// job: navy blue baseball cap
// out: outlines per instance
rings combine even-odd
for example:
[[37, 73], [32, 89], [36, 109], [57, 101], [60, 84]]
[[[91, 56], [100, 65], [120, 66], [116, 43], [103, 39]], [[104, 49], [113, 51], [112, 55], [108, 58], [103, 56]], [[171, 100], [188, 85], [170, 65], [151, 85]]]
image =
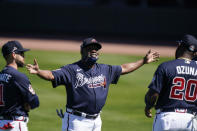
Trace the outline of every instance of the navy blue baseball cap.
[[94, 45], [93, 44], [98, 46], [98, 49], [101, 49], [102, 47], [102, 46], [96, 39], [92, 38], [86, 38], [88, 39], [84, 39], [82, 44], [81, 45], [81, 49], [90, 45]]
[[189, 51], [193, 52], [197, 52], [197, 40], [194, 36], [187, 34], [185, 35], [184, 35], [182, 39], [179, 41], [178, 41], [180, 44], [185, 46]]
[[20, 42], [16, 41], [9, 41], [3, 45], [2, 49], [2, 53], [4, 57], [7, 55], [9, 55], [11, 53], [22, 53], [30, 50], [31, 49], [27, 49], [23, 48], [23, 47]]

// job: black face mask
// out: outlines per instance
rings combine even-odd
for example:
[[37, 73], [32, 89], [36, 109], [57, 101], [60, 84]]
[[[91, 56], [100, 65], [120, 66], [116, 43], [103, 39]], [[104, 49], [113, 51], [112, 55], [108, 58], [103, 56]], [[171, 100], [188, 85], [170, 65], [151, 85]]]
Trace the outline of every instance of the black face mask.
[[87, 57], [85, 60], [86, 64], [89, 66], [91, 66], [95, 64], [98, 59], [99, 58], [91, 57]]

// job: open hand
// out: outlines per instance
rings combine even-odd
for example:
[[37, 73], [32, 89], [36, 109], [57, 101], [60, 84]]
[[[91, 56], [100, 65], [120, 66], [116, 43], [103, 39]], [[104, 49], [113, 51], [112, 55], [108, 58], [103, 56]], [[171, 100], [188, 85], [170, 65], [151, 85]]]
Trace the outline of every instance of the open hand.
[[150, 49], [144, 58], [144, 63], [146, 64], [150, 64], [148, 63], [154, 62], [159, 60], [160, 54], [157, 52], [151, 50]]
[[37, 74], [39, 70], [39, 66], [36, 59], [34, 59], [34, 64], [33, 65], [31, 64], [27, 64], [26, 67], [28, 69], [29, 73], [33, 74]]
[[152, 110], [147, 108], [146, 106], [145, 108], [145, 115], [149, 118], [153, 117], [152, 116]]
[[28, 103], [26, 103], [24, 104], [24, 108], [28, 113], [30, 111], [31, 107]]

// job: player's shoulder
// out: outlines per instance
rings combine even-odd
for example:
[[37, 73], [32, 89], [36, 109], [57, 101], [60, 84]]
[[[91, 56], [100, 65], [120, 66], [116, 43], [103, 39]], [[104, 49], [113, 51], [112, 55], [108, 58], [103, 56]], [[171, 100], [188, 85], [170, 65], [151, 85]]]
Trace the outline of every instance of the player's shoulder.
[[74, 68], [74, 67], [79, 65], [79, 62], [73, 62], [75, 63], [68, 64], [61, 67], [62, 68]]
[[13, 79], [18, 80], [27, 80], [28, 79], [26, 75], [20, 72], [14, 68], [10, 66], [6, 66], [3, 70], [3, 72], [8, 74], [12, 76]]
[[179, 65], [191, 65], [196, 66], [197, 64], [197, 62], [193, 60], [181, 59], [175, 59], [173, 60], [167, 61], [160, 64], [159, 67], [162, 68], [171, 68], [175, 67]]
[[192, 60], [191, 63], [195, 65], [197, 65], [197, 61], [196, 60]]
[[102, 69], [103, 70], [108, 69], [112, 70], [110, 69], [121, 69], [121, 66], [119, 65], [114, 65], [99, 63], [101, 64], [97, 63], [96, 64], [95, 63], [96, 67]]
[[95, 66], [102, 68], [102, 67], [106, 68], [104, 67], [111, 67], [112, 65], [100, 63], [96, 63]]
[[100, 66], [116, 66], [114, 65], [108, 64], [100, 63], [95, 63], [95, 65]]
[[58, 69], [54, 70], [54, 71], [58, 70], [62, 70], [62, 71], [66, 70], [70, 70], [70, 71], [74, 69], [79, 67], [79, 62], [74, 62], [76, 63], [73, 63], [62, 66]]
[[177, 59], [172, 60], [166, 61], [162, 63], [157, 67], [157, 71], [162, 71], [167, 72], [165, 71], [170, 70], [177, 66], [178, 65], [177, 61], [178, 63]]
[[97, 63], [94, 65], [99, 66], [111, 66], [109, 64]]
[[176, 59], [172, 60], [166, 61], [162, 63], [158, 66], [158, 68], [163, 69], [170, 68], [174, 66], [175, 64], [176, 66], [177, 60], [178, 59]]

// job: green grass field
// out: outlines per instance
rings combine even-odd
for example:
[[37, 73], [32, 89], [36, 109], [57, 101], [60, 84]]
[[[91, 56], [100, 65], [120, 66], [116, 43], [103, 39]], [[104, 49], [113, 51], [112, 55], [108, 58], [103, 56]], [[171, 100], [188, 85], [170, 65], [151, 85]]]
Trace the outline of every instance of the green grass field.
[[[157, 67], [161, 62], [166, 61], [173, 58], [160, 58], [160, 61], [146, 65], [134, 72], [127, 75], [121, 76], [118, 85], [111, 85], [108, 97], [106, 104], [103, 109], [101, 115], [103, 124], [102, 127], [102, 131], [151, 131], [153, 119], [146, 118], [144, 114], [144, 96], [147, 90], [147, 86], [148, 86]], [[29, 74], [25, 68], [19, 70], [24, 73], [28, 76], [31, 82], [34, 89], [38, 95], [40, 100], [40, 107], [30, 112], [30, 120], [28, 124], [29, 131], [61, 131], [61, 120], [56, 114], [56, 109], [61, 108], [65, 110], [66, 99], [65, 90], [65, 86], [60, 86], [54, 89], [52, 87], [51, 82], [46, 81], [39, 78], [38, 76]], [[80, 59], [80, 54], [78, 53], [67, 52], [49, 51], [37, 51], [33, 50], [26, 53], [26, 63], [33, 63], [33, 59], [36, 58], [38, 62], [41, 69], [46, 69], [51, 70], [56, 69], [62, 66], [76, 61]], [[133, 62], [143, 57], [143, 56], [118, 55], [114, 54], [101, 54], [100, 58], [98, 62], [101, 63], [116, 65], [119, 65], [124, 63]], [[5, 64], [5, 63], [1, 55], [0, 60], [0, 64], [1, 70]]]

